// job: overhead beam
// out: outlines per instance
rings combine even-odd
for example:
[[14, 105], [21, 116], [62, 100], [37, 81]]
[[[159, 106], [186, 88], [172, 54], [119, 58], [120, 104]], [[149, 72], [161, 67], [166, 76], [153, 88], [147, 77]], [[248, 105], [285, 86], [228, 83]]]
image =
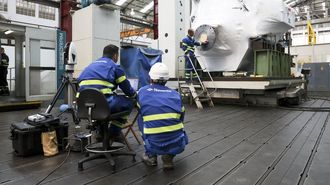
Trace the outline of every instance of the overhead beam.
[[35, 3], [48, 6], [56, 8], [60, 8], [60, 2], [57, 2], [49, 0], [22, 0], [25, 1]]
[[130, 37], [135, 36], [142, 36], [144, 34], [148, 34], [152, 32], [153, 30], [149, 28], [137, 28], [135, 29], [122, 31], [120, 34], [121, 39]]
[[125, 10], [129, 7], [128, 6], [133, 3], [134, 0], [132, 0], [125, 5], [127, 6], [123, 6], [122, 10], [126, 11]]
[[121, 24], [122, 23], [133, 25], [144, 28], [149, 28], [153, 29], [153, 23], [145, 21], [145, 20], [132, 17], [124, 15], [121, 15], [120, 22], [121, 20]]
[[[311, 23], [314, 24], [329, 23], [330, 22], [330, 18], [324, 18], [320, 19], [317, 19], [311, 20]], [[307, 22], [305, 21], [298, 21], [300, 22], [296, 22], [295, 24], [296, 28], [298, 26], [306, 26]]]

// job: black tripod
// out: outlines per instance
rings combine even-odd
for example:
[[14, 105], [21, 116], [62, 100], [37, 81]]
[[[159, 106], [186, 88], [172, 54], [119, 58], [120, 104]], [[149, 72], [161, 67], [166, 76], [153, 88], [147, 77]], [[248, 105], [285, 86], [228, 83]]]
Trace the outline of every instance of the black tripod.
[[72, 82], [72, 73], [70, 73], [66, 72], [66, 74], [62, 76], [62, 81], [60, 86], [57, 91], [57, 92], [52, 100], [52, 101], [45, 111], [46, 114], [49, 114], [55, 105], [60, 96], [65, 88], [67, 87], [68, 91], [68, 95], [67, 93], [68, 98], [68, 102], [69, 108], [65, 111], [71, 114], [74, 122], [76, 125], [79, 124], [79, 120], [76, 115], [76, 112], [72, 106], [73, 99], [76, 94], [76, 87]]

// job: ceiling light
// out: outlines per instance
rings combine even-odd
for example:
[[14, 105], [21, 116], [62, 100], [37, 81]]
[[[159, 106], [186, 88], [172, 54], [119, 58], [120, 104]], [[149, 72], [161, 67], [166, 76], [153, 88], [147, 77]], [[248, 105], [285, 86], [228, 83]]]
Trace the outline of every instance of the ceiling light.
[[132, 16], [135, 15], [134, 9], [131, 9], [130, 15]]
[[14, 32], [13, 30], [7, 30], [4, 32], [7, 36], [8, 35]]
[[127, 0], [120, 0], [116, 2], [116, 5], [119, 6], [123, 5]]
[[154, 1], [151, 2], [142, 9], [140, 11], [141, 13], [145, 13], [154, 6]]

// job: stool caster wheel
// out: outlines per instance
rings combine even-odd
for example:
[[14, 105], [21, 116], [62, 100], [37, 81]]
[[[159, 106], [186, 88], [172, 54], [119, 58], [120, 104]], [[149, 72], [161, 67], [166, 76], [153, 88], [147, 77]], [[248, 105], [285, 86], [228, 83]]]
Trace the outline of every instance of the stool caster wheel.
[[136, 161], [136, 155], [132, 156], [132, 162], [135, 163]]
[[83, 171], [84, 169], [83, 168], [83, 164], [82, 163], [78, 163], [78, 171]]

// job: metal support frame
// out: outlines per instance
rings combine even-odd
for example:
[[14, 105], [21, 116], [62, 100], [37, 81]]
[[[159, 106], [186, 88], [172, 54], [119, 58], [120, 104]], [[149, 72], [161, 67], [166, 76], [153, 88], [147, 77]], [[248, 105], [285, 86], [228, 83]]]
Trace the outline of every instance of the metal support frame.
[[[214, 107], [214, 105], [211, 97], [211, 93], [209, 93], [202, 80], [198, 73], [199, 71], [203, 71], [203, 69], [197, 70], [199, 69], [196, 69], [195, 65], [191, 59], [189, 55], [186, 55], [187, 59], [188, 58], [190, 63], [193, 68], [194, 73], [197, 74], [198, 84], [193, 84], [192, 80], [192, 73], [190, 76], [190, 83], [183, 83], [183, 84], [179, 82], [179, 74], [178, 77], [178, 81], [180, 94], [182, 94], [183, 90], [183, 89], [187, 88], [189, 91], [194, 101], [199, 109], [203, 109], [202, 101], [203, 102], [207, 102], [210, 107]], [[207, 75], [208, 74], [211, 81], [213, 81], [213, 79], [209, 71], [207, 71]], [[202, 90], [202, 92], [198, 93], [196, 89], [197, 88], [201, 88]], [[179, 56], [178, 59], [180, 62], [180, 58], [184, 58], [185, 56]], [[180, 71], [180, 68], [178, 68], [178, 75]], [[216, 92], [216, 88], [215, 90], [212, 93]]]

